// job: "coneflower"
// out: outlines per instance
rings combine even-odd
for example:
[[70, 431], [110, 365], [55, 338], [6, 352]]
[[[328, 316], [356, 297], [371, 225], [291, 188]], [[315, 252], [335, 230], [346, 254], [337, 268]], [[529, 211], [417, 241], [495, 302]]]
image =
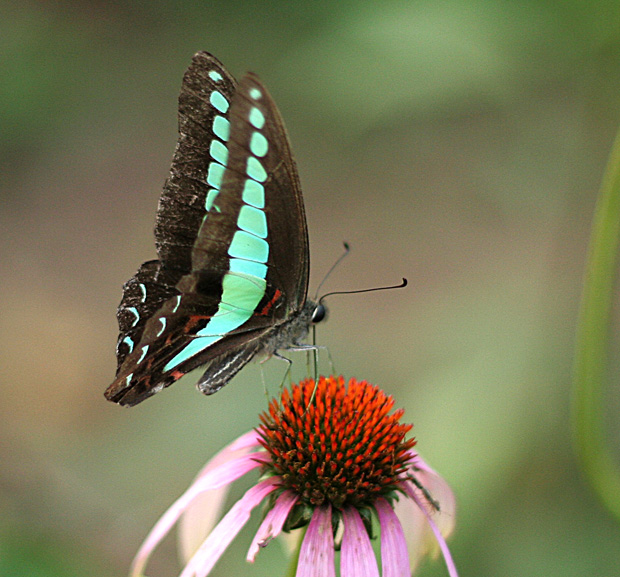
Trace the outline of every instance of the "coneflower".
[[448, 484], [413, 451], [415, 440], [404, 438], [413, 426], [399, 423], [404, 411], [400, 409], [390, 414], [395, 401], [377, 387], [351, 378], [346, 386], [342, 377], [321, 377], [318, 382], [308, 379], [283, 392], [280, 399], [271, 402], [257, 429], [242, 436], [209, 461], [192, 484], [155, 525], [136, 556], [131, 571], [131, 577], [141, 577], [150, 554], [184, 512], [196, 517], [195, 507], [207, 504], [211, 511], [219, 511], [228, 485], [252, 470], [261, 471], [260, 479], [223, 517], [189, 558], [180, 577], [205, 577], [248, 520], [253, 508], [267, 500], [267, 511], [247, 554], [247, 560], [253, 562], [260, 548], [282, 532], [307, 527], [298, 554], [296, 577], [335, 577], [335, 551], [340, 550], [340, 577], [378, 577], [380, 573], [371, 542], [379, 528], [382, 577], [408, 577], [421, 557], [436, 543], [441, 548], [450, 576], [456, 577], [457, 573], [444, 538], [454, 527], [455, 500]]

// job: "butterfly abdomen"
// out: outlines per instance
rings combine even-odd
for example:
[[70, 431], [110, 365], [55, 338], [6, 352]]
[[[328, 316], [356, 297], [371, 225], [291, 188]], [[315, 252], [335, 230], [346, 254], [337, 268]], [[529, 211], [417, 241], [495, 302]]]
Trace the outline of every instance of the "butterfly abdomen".
[[279, 351], [295, 348], [306, 337], [311, 320], [316, 307], [315, 303], [308, 301], [302, 310], [292, 315], [285, 321], [266, 331], [257, 332], [254, 336], [246, 335], [244, 348], [235, 350], [216, 358], [209, 362], [204, 373], [196, 385], [199, 390], [207, 395], [217, 392], [224, 386], [255, 356], [268, 357]]

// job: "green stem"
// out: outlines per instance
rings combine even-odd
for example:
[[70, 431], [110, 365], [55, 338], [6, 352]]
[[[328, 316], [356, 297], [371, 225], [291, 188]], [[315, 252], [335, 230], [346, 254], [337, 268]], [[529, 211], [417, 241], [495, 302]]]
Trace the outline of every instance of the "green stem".
[[292, 556], [287, 572], [285, 573], [285, 577], [295, 577], [297, 570], [301, 548], [303, 541], [307, 528], [307, 527], [300, 531], [299, 538], [295, 549]]
[[608, 379], [608, 356], [614, 283], [616, 278], [617, 258], [620, 234], [620, 131], [616, 137], [604, 176], [596, 206], [578, 328], [574, 369], [573, 420], [574, 445], [583, 473], [597, 495], [608, 510], [620, 521], [620, 467], [613, 457], [606, 442], [605, 425], [605, 392]]

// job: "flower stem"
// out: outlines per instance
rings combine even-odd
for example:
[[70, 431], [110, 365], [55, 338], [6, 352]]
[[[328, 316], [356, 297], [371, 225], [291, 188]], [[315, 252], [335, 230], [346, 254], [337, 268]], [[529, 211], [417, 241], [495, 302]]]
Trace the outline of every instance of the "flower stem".
[[304, 527], [303, 529], [299, 531], [299, 537], [294, 551], [291, 557], [291, 561], [287, 570], [284, 577], [295, 577], [297, 571], [301, 548], [303, 541], [305, 535], [308, 527]]
[[605, 427], [605, 392], [607, 381], [610, 328], [620, 233], [620, 135], [619, 131], [612, 149], [597, 201], [590, 243], [589, 260], [587, 266], [577, 332], [574, 375], [572, 417], [573, 421], [574, 447], [584, 475], [605, 507], [620, 521], [620, 466], [614, 459], [606, 442]]

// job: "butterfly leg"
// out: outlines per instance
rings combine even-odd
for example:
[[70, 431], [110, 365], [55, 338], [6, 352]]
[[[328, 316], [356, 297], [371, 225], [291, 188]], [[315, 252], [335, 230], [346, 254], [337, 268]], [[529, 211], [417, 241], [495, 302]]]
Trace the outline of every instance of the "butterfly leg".
[[303, 343], [296, 343], [286, 348], [286, 350], [297, 352], [301, 352], [305, 351], [308, 353], [307, 358], [307, 374], [309, 378], [311, 376], [311, 372], [310, 368], [311, 358], [310, 353], [313, 352], [314, 368], [314, 379], [316, 380], [318, 377], [318, 350], [326, 347], [316, 345], [312, 345]]
[[282, 390], [284, 382], [288, 376], [289, 380], [289, 384], [292, 384], [292, 360], [279, 354], [278, 351], [275, 351], [272, 356], [278, 359], [286, 362], [288, 366], [280, 384], [280, 393]]
[[278, 359], [287, 363], [287, 368], [280, 383], [279, 388], [279, 395], [281, 396], [286, 378], [289, 376], [289, 383], [292, 383], [292, 360], [285, 357], [281, 355], [275, 350], [272, 354], [264, 358], [260, 362], [261, 370], [261, 374], [263, 381], [263, 385], [267, 395], [267, 388], [266, 383], [264, 379], [264, 371], [262, 365], [268, 360], [273, 357]]
[[[318, 351], [325, 351], [327, 355], [330, 368], [332, 374], [335, 374], [335, 365], [329, 349], [327, 346], [306, 344], [302, 343], [297, 343], [285, 349], [288, 350], [298, 352], [314, 352], [314, 375], [315, 381], [318, 377]], [[308, 374], [310, 374], [310, 357], [308, 357], [307, 367], [308, 365]]]

